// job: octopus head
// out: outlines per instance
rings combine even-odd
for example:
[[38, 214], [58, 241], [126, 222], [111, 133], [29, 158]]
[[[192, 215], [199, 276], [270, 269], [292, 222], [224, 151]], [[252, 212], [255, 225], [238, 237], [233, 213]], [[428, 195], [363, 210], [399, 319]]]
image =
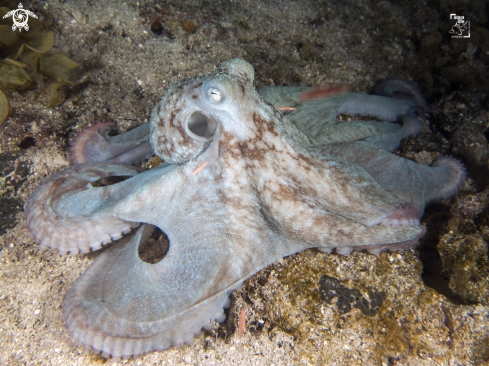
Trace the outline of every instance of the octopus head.
[[224, 130], [230, 131], [234, 136], [246, 135], [246, 125], [240, 117], [242, 111], [255, 95], [253, 85], [254, 69], [246, 60], [234, 59], [224, 63], [214, 72], [207, 76], [195, 79], [184, 80], [171, 84], [161, 101], [154, 109], [150, 120], [151, 132], [151, 143], [156, 153], [167, 162], [174, 164], [182, 164], [201, 154], [218, 135]]

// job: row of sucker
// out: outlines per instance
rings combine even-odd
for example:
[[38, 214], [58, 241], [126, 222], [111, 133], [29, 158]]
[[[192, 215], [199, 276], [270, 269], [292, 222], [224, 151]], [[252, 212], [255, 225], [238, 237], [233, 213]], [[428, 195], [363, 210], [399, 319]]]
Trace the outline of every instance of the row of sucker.
[[[107, 215], [97, 205], [107, 193], [109, 187], [92, 187], [90, 183], [109, 176], [133, 176], [141, 172], [140, 168], [120, 164], [100, 163], [93, 163], [75, 166], [60, 172], [43, 181], [26, 203], [26, 219], [29, 230], [33, 234], [41, 249], [57, 250], [61, 254], [76, 254], [80, 252], [85, 253], [99, 249], [104, 245], [120, 238], [139, 225], [139, 223], [129, 222]], [[84, 200], [79, 200], [80, 193], [84, 193]]]

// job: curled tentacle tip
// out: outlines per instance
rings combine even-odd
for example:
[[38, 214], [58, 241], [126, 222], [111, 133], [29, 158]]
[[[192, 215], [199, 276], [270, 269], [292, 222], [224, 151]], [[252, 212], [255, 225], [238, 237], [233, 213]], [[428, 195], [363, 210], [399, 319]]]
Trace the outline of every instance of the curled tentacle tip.
[[145, 160], [155, 154], [149, 141], [149, 124], [145, 123], [131, 130], [125, 132], [121, 134], [112, 136], [109, 131], [115, 130], [117, 123], [113, 120], [106, 120], [104, 121], [98, 121], [93, 125], [81, 131], [73, 140], [70, 149], [70, 161], [72, 165], [90, 162], [96, 162], [107, 161], [126, 164], [134, 164]]
[[84, 129], [77, 134], [73, 139], [69, 148], [71, 166], [72, 165], [80, 164], [92, 161], [96, 161], [97, 157], [96, 155], [99, 151], [103, 150], [103, 146], [107, 143], [102, 134], [106, 131], [115, 129], [117, 125], [116, 121], [109, 119], [110, 120], [97, 121], [91, 126]]
[[454, 195], [458, 192], [465, 181], [467, 177], [467, 170], [464, 164], [459, 160], [451, 156], [441, 156], [434, 161], [431, 165], [433, 167], [445, 167], [451, 170], [453, 174], [451, 181], [441, 190], [433, 197], [430, 199], [433, 201], [442, 200], [450, 197]]
[[415, 83], [404, 79], [398, 78], [393, 78], [384, 80], [378, 83], [374, 87], [374, 94], [388, 97], [398, 99], [406, 99], [410, 100], [420, 107], [425, 107], [427, 103], [425, 98]]

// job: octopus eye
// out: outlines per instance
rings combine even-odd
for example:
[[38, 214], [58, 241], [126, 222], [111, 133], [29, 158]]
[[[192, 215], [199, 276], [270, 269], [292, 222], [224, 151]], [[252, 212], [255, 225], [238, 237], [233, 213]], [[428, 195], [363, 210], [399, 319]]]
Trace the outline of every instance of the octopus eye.
[[220, 91], [218, 89], [214, 88], [210, 88], [208, 91], [208, 95], [211, 101], [217, 103], [221, 101], [222, 100], [222, 96]]

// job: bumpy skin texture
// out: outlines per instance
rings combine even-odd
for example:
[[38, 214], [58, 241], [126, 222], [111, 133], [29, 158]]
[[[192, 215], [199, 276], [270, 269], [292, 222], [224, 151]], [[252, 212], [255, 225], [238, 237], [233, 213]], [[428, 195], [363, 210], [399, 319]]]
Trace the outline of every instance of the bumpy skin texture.
[[[43, 248], [58, 249], [61, 253], [94, 250], [142, 223], [141, 227], [101, 254], [67, 293], [63, 306], [66, 324], [74, 339], [106, 357], [124, 358], [191, 342], [200, 329], [212, 326], [213, 320], [223, 321], [229, 294], [251, 275], [280, 258], [311, 247], [343, 254], [362, 249], [375, 253], [388, 249], [403, 250], [413, 246], [426, 230], [418, 224], [426, 202], [455, 193], [465, 178], [465, 169], [461, 163], [446, 156], [431, 167], [421, 166], [388, 153], [407, 135], [421, 131], [422, 125], [411, 111], [417, 98], [397, 99], [348, 93], [329, 99], [301, 103], [298, 96], [308, 88], [263, 88], [259, 93], [253, 89], [253, 67], [245, 61], [236, 59], [226, 62], [210, 75], [172, 84], [152, 113], [150, 139], [154, 151], [169, 164], [139, 174], [138, 168], [110, 162], [77, 165], [46, 180], [30, 199], [26, 207], [28, 226]], [[165, 258], [156, 264], [145, 263], [138, 257], [138, 247], [151, 233], [153, 225], [159, 227], [169, 238], [170, 248]], [[393, 120], [400, 119], [401, 124], [373, 121], [342, 122], [336, 117], [339, 113], [368, 114]], [[111, 185], [99, 186], [100, 178], [119, 176], [127, 179]], [[296, 107], [294, 112], [284, 115], [272, 105]], [[135, 138], [121, 136], [119, 141], [130, 141]]]

